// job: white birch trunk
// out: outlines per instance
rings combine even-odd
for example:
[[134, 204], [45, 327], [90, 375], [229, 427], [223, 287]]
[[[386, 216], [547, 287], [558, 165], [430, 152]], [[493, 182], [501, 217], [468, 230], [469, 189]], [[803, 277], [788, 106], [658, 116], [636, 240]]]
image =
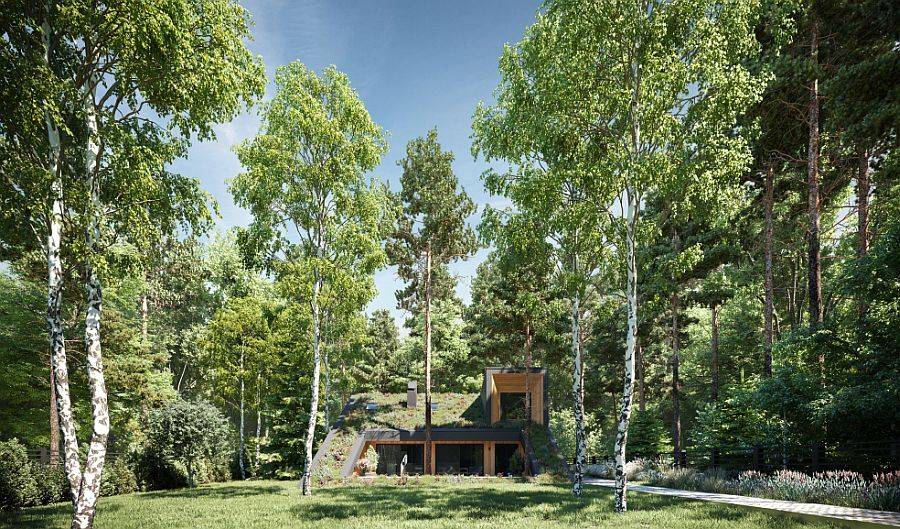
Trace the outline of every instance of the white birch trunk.
[[638, 204], [634, 191], [630, 188], [625, 191], [627, 195], [626, 230], [626, 270], [627, 324], [624, 385], [614, 449], [615, 461], [615, 511], [621, 513], [627, 511], [627, 483], [625, 470], [627, 438], [632, 406], [635, 375], [635, 350], [637, 338], [637, 270], [635, 258], [635, 228]]
[[[44, 114], [50, 149], [48, 164], [48, 169], [51, 175], [51, 205], [48, 219], [49, 229], [46, 246], [48, 275], [47, 322], [51, 367], [59, 429], [62, 436], [64, 449], [64, 464], [73, 504], [77, 497], [81, 479], [81, 473], [74, 417], [71, 404], [66, 352], [61, 312], [63, 285], [63, 274], [61, 256], [62, 229], [64, 212], [63, 185], [60, 169], [61, 144], [59, 131], [55, 121], [49, 110], [45, 110]], [[49, 66], [51, 54], [51, 46], [50, 3], [46, 8], [46, 18], [42, 26], [45, 52], [45, 60]]]
[[93, 430], [86, 462], [75, 507], [72, 525], [73, 529], [91, 529], [100, 491], [100, 485], [110, 424], [108, 410], [107, 394], [103, 373], [100, 326], [102, 311], [102, 287], [93, 260], [99, 244], [101, 206], [99, 192], [99, 183], [96, 178], [100, 147], [98, 141], [97, 118], [94, 107], [94, 88], [97, 81], [96, 75], [90, 81], [84, 95], [84, 108], [88, 135], [86, 153], [85, 181], [91, 197], [88, 206], [86, 234], [87, 250], [85, 258], [87, 301], [85, 328], [85, 341], [86, 359], [92, 404]]
[[239, 464], [240, 476], [242, 480], [246, 479], [245, 463], [244, 459], [245, 449], [245, 391], [244, 368], [244, 362], [245, 352], [242, 345], [240, 356], [240, 387], [239, 420], [240, 424], [239, 439]]
[[573, 298], [571, 318], [572, 343], [571, 348], [573, 359], [573, 400], [575, 424], [576, 451], [574, 464], [573, 491], [574, 496], [580, 496], [583, 488], [583, 476], [586, 453], [584, 429], [584, 412], [581, 387], [582, 375], [582, 362], [579, 335], [580, 331], [579, 326], [579, 297], [577, 293]]
[[320, 366], [320, 319], [318, 298], [322, 282], [317, 269], [314, 273], [314, 283], [311, 304], [313, 328], [313, 375], [311, 383], [311, 390], [310, 413], [306, 437], [304, 467], [302, 478], [302, 494], [308, 496], [312, 494], [311, 483], [311, 468], [313, 456], [313, 447], [317, 418], [319, 394]]
[[256, 389], [256, 427], [255, 434], [256, 442], [254, 460], [254, 474], [258, 476], [259, 472], [260, 454], [261, 425], [262, 421], [261, 405], [260, 378], [261, 377], [257, 376]]
[[433, 454], [431, 449], [432, 429], [431, 425], [432, 419], [431, 366], [431, 277], [432, 256], [431, 246], [429, 241], [426, 251], [425, 292], [424, 322], [425, 326], [424, 346], [425, 360], [425, 432], [424, 463], [423, 474], [431, 474]]
[[324, 405], [325, 427], [327, 432], [331, 424], [330, 408], [331, 390], [331, 377], [329, 361], [330, 344], [325, 344], [324, 351], [325, 392], [324, 399]]

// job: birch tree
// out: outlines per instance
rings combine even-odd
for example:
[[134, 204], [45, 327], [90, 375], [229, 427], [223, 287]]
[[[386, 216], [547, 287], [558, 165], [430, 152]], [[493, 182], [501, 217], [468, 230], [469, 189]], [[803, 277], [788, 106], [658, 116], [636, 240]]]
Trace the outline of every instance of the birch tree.
[[[67, 416], [64, 402], [69, 380], [61, 374], [64, 357], [61, 348], [54, 346], [56, 385], [69, 478], [74, 499], [73, 527], [91, 527], [96, 506], [109, 431], [108, 407], [102, 364], [100, 325], [105, 252], [112, 243], [126, 241], [140, 248], [176, 228], [198, 228], [208, 220], [207, 199], [194, 181], [166, 172], [165, 165], [184, 152], [184, 138], [195, 132], [202, 138], [212, 137], [211, 122], [226, 120], [262, 91], [261, 64], [250, 55], [242, 41], [247, 35], [247, 16], [241, 8], [228, 0], [101, 4], [62, 1], [47, 4], [41, 26], [45, 44], [45, 60], [54, 76], [50, 95], [44, 103], [51, 159], [78, 159], [81, 167], [71, 166], [68, 173], [81, 220], [81, 261], [86, 293], [85, 344], [93, 414], [93, 430], [84, 470], [74, 467], [78, 456], [73, 423]], [[50, 285], [48, 312], [51, 341], [61, 337], [54, 324], [54, 291], [59, 275], [54, 256], [61, 243], [51, 221], [48, 254]], [[73, 116], [77, 135], [70, 138], [71, 153], [63, 153], [55, 117], [63, 110]], [[61, 217], [63, 192], [58, 180], [52, 187], [51, 218]], [[153, 120], [166, 118], [165, 126]]]
[[[71, 92], [63, 79], [72, 74], [72, 64], [64, 38], [51, 22], [57, 13], [54, 2], [11, 2], [3, 5], [4, 37], [0, 50], [4, 71], [11, 73], [3, 77], [0, 92], [3, 102], [0, 118], [0, 172], [4, 185], [0, 187], [0, 251], [5, 259], [15, 259], [37, 249], [45, 258], [47, 274], [46, 321], [49, 345], [51, 393], [53, 399], [51, 417], [55, 416], [64, 442], [64, 461], [67, 479], [73, 497], [77, 496], [81, 473], [69, 387], [66, 349], [62, 316], [65, 279], [72, 275], [73, 253], [64, 243], [64, 227], [77, 228], [75, 215], [66, 206], [74, 191], [72, 165], [75, 155], [62, 149], [63, 139], [78, 141], [66, 125], [72, 119]], [[40, 112], [34, 112], [34, 103], [40, 104]]]
[[409, 284], [417, 306], [424, 314], [424, 329], [423, 338], [425, 381], [425, 441], [424, 464], [425, 472], [430, 473], [432, 456], [431, 447], [432, 383], [431, 379], [432, 361], [432, 308], [434, 271], [454, 260], [468, 258], [478, 248], [474, 231], [466, 224], [467, 218], [475, 212], [476, 207], [464, 190], [459, 188], [458, 180], [452, 169], [453, 153], [441, 150], [436, 130], [432, 129], [425, 137], [416, 138], [408, 143], [405, 158], [397, 163], [402, 168], [400, 197], [402, 212], [397, 227], [388, 247], [392, 262], [398, 265], [398, 275]]
[[386, 188], [382, 184], [366, 181], [363, 175], [378, 165], [387, 147], [382, 130], [371, 118], [346, 76], [333, 67], [326, 68], [320, 77], [298, 61], [278, 69], [275, 80], [276, 94], [263, 111], [261, 128], [257, 136], [240, 144], [236, 150], [239, 160], [246, 170], [231, 181], [230, 187], [237, 203], [251, 211], [254, 220], [240, 239], [245, 246], [264, 256], [279, 278], [282, 290], [293, 300], [308, 304], [312, 321], [309, 347], [312, 353], [311, 393], [302, 479], [303, 495], [311, 495], [311, 466], [318, 414], [323, 332], [323, 290], [354, 282], [367, 286], [366, 295], [373, 295], [373, 274], [386, 261], [382, 241], [392, 213]]
[[509, 228], [527, 226], [535, 245], [546, 245], [555, 280], [568, 299], [572, 364], [572, 399], [575, 422], [575, 455], [573, 495], [581, 495], [587, 447], [586, 443], [583, 396], [584, 370], [582, 351], [585, 331], [583, 322], [590, 317], [588, 300], [596, 295], [595, 285], [604, 281], [599, 275], [609, 251], [604, 228], [607, 222], [606, 212], [598, 210], [588, 191], [589, 180], [579, 168], [581, 163], [577, 154], [567, 151], [565, 130], [546, 131], [540, 106], [534, 104], [538, 95], [522, 84], [525, 70], [535, 66], [533, 56], [519, 55], [509, 48], [500, 62], [504, 78], [497, 92], [498, 105], [492, 108], [480, 107], [476, 112], [473, 151], [489, 161], [502, 160], [516, 164], [510, 171], [499, 172], [490, 170], [483, 175], [487, 187], [492, 193], [510, 198], [514, 206], [504, 211], [487, 211], [488, 222]]
[[547, 3], [536, 24], [529, 29], [524, 39], [501, 58], [501, 72], [506, 60], [522, 63], [518, 77], [510, 76], [510, 86], [524, 87], [523, 97], [540, 102], [541, 118], [534, 122], [543, 137], [557, 138], [558, 150], [565, 150], [584, 176], [588, 196], [593, 199], [595, 207], [617, 218], [617, 245], [625, 270], [624, 292], [627, 302], [625, 373], [615, 445], [616, 469], [616, 511], [626, 511], [625, 453], [633, 396], [638, 313], [638, 268], [636, 260], [640, 212], [644, 198], [653, 191], [669, 196], [676, 208], [701, 203], [711, 203], [720, 196], [734, 197], [728, 186], [750, 161], [743, 137], [732, 133], [737, 116], [758, 97], [764, 82], [750, 75], [741, 62], [758, 48], [751, 30], [757, 5], [753, 2], [624, 1], [561, 0]]

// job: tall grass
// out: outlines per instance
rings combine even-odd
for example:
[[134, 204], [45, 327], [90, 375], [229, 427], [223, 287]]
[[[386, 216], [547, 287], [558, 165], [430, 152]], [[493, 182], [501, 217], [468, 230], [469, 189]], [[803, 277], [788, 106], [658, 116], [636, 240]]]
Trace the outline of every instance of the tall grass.
[[769, 474], [752, 471], [742, 472], [736, 475], [714, 471], [703, 472], [692, 469], [665, 469], [647, 474], [647, 483], [651, 485], [689, 490], [742, 495], [774, 499], [900, 512], [900, 471], [878, 474], [867, 480], [862, 474], [848, 471], [836, 471], [816, 473], [811, 475], [795, 471], [779, 471]]

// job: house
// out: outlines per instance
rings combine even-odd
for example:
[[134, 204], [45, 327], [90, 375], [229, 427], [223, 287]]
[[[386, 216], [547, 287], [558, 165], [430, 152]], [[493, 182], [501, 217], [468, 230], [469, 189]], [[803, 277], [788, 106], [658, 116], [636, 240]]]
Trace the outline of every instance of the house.
[[528, 374], [528, 392], [531, 396], [531, 423], [528, 436], [523, 435], [525, 409], [526, 371], [518, 368], [486, 368], [481, 393], [432, 393], [432, 461], [429, 469], [424, 468], [424, 395], [419, 393], [415, 381], [410, 383], [406, 394], [372, 393], [352, 396], [319, 448], [313, 461], [313, 475], [335, 477], [353, 475], [358, 462], [371, 446], [378, 454], [377, 474], [399, 474], [405, 457], [405, 472], [411, 474], [430, 473], [435, 474], [508, 475], [514, 454], [518, 453], [531, 473], [546, 472], [565, 473], [565, 467], [548, 427], [548, 382], [546, 369], [534, 368]]

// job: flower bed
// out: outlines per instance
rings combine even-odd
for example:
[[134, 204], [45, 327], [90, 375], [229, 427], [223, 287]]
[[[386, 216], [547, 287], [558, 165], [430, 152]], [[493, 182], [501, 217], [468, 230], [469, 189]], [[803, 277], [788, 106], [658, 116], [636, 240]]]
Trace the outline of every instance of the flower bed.
[[735, 476], [720, 472], [702, 472], [692, 469], [675, 469], [648, 473], [647, 484], [669, 488], [731, 494], [783, 500], [900, 512], [900, 471], [877, 474], [869, 480], [857, 472], [843, 471], [824, 472], [811, 475], [793, 471], [778, 471], [770, 475], [754, 471], [745, 471]]

